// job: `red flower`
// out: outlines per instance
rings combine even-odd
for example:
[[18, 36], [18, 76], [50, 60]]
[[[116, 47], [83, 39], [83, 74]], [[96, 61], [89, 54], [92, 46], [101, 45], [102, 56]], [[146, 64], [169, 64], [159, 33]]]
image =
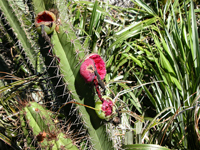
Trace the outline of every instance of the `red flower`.
[[106, 117], [112, 114], [113, 110], [113, 103], [110, 99], [109, 101], [105, 100], [104, 100], [102, 104], [102, 110], [105, 114]]
[[103, 96], [104, 99], [105, 97], [104, 101], [97, 101], [95, 104], [95, 109], [97, 110], [95, 110], [99, 118], [108, 120], [112, 118], [116, 111], [115, 112], [115, 107], [112, 101], [112, 99], [106, 96]]
[[94, 71], [96, 70], [98, 73], [102, 81], [105, 77], [106, 73], [105, 63], [101, 57], [97, 54], [92, 54], [88, 56], [82, 64], [80, 68], [80, 73], [82, 77], [83, 77], [86, 82], [91, 82], [95, 79], [97, 79], [97, 77], [95, 75]]
[[94, 79], [95, 76], [94, 69], [95, 71], [94, 62], [92, 59], [89, 58], [85, 60], [82, 64], [80, 68], [80, 73], [82, 77], [83, 77], [86, 82], [92, 82]]

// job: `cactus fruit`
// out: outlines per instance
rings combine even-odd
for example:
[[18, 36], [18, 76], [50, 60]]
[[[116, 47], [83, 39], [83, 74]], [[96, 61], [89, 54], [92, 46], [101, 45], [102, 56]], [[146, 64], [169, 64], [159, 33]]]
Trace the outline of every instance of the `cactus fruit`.
[[112, 118], [116, 111], [115, 112], [115, 107], [113, 103], [111, 98], [103, 96], [102, 99], [103, 97], [104, 101], [97, 101], [95, 104], [95, 109], [97, 110], [95, 110], [99, 118], [107, 120], [110, 120]]
[[90, 54], [85, 60], [82, 64], [80, 68], [80, 73], [81, 75], [87, 83], [93, 82], [95, 86], [96, 91], [98, 96], [102, 102], [104, 101], [101, 96], [101, 93], [99, 87], [100, 84], [102, 88], [105, 89], [104, 83], [100, 80], [103, 80], [106, 74], [105, 62], [103, 60], [98, 54]]
[[42, 28], [44, 28], [44, 30], [47, 34], [51, 34], [54, 30], [56, 27], [56, 16], [54, 15], [55, 14], [49, 11], [43, 11], [39, 13], [38, 13], [35, 19], [35, 25], [38, 33], [41, 34], [42, 34], [43, 30], [42, 32]]
[[95, 106], [96, 112], [99, 117], [99, 118], [107, 120], [111, 118], [115, 112], [115, 108], [111, 98], [108, 97], [107, 96], [105, 100], [101, 95], [101, 93], [99, 87], [99, 83], [105, 89], [104, 85], [101, 80], [103, 80], [106, 74], [105, 63], [101, 57], [97, 54], [90, 54], [85, 60], [82, 64], [80, 68], [80, 73], [81, 75], [87, 83], [89, 82], [93, 82], [95, 86], [96, 91], [98, 96], [101, 101], [97, 101], [95, 104]]
[[86, 82], [91, 82], [96, 78], [98, 77], [95, 74], [95, 72], [96, 70], [99, 75], [101, 80], [103, 80], [106, 74], [105, 63], [101, 57], [97, 54], [90, 54], [85, 60], [82, 64], [80, 68], [80, 73], [82, 77], [83, 77]]
[[89, 58], [90, 59], [86, 59], [82, 64], [80, 69], [80, 73], [86, 82], [88, 83], [93, 81], [95, 76], [94, 69], [95, 68], [94, 65], [94, 61], [93, 60]]
[[[26, 122], [28, 125], [28, 128], [31, 129], [33, 135], [37, 141], [40, 148], [45, 149], [59, 149], [57, 150], [64, 149], [68, 149], [77, 150], [78, 148], [74, 145], [72, 141], [69, 137], [69, 135], [66, 135], [62, 133], [60, 129], [57, 128], [55, 124], [52, 120], [52, 113], [39, 104], [35, 102], [28, 102], [25, 107], [22, 108], [20, 112], [20, 122], [24, 124]], [[24, 125], [21, 127], [23, 128], [27, 128], [27, 125]], [[27, 129], [23, 129], [24, 131]]]
[[104, 79], [106, 74], [105, 63], [101, 57], [99, 56], [101, 55], [95, 54], [91, 54], [87, 57], [93, 60], [95, 65], [95, 68], [101, 79], [102, 81]]

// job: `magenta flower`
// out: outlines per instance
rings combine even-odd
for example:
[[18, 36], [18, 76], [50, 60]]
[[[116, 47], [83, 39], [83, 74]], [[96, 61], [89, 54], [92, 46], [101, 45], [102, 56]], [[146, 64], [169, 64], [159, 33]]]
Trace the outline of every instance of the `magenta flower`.
[[105, 63], [101, 57], [97, 54], [92, 54], [88, 56], [82, 64], [80, 68], [80, 73], [82, 77], [83, 77], [86, 82], [91, 82], [95, 79], [97, 79], [96, 75], [95, 74], [95, 70], [97, 71], [102, 81], [105, 77], [106, 73]]
[[85, 60], [82, 64], [80, 68], [80, 73], [82, 77], [83, 77], [86, 82], [92, 82], [94, 79], [95, 75], [94, 70], [95, 70], [94, 63], [93, 59], [88, 58], [88, 59]]
[[102, 119], [107, 119], [105, 120], [112, 118], [112, 116], [113, 116], [115, 112], [115, 108], [113, 103], [111, 99], [112, 98], [105, 98], [107, 99], [102, 102], [103, 101], [97, 101], [95, 104], [96, 114], [97, 112], [98, 117]]
[[106, 117], [112, 114], [113, 108], [113, 103], [110, 99], [109, 101], [105, 100], [104, 100], [102, 104], [102, 108], [101, 108], [103, 112], [104, 112]]

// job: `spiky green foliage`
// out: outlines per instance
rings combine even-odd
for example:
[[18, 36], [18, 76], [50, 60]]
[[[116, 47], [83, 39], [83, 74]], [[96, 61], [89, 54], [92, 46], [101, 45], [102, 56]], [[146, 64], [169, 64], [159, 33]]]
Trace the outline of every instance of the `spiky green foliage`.
[[168, 148], [162, 147], [158, 145], [148, 144], [135, 144], [133, 145], [128, 145], [124, 146], [125, 149], [130, 150], [138, 149], [139, 150], [146, 150], [150, 149], [157, 150], [170, 150]]
[[[24, 59], [24, 62], [30, 64], [31, 66], [26, 68], [31, 68], [28, 70], [33, 71], [32, 69], [34, 68], [34, 70], [39, 72], [43, 70], [40, 70], [43, 66], [42, 60], [41, 62], [38, 62], [38, 59], [30, 59], [32, 58], [36, 58], [37, 54], [36, 49], [39, 48], [34, 45], [36, 44], [34, 40], [32, 40], [33, 36], [31, 31], [27, 31], [27, 26], [31, 26], [32, 24], [30, 20], [31, 18], [30, 14], [27, 15], [29, 16], [25, 16], [26, 7], [25, 6], [24, 7], [22, 2], [8, 1], [1, 1], [0, 3], [2, 18], [1, 23], [12, 39], [15, 43], [18, 50], [19, 49], [21, 52], [25, 52], [26, 55]], [[10, 11], [10, 10], [13, 10], [11, 14]]]

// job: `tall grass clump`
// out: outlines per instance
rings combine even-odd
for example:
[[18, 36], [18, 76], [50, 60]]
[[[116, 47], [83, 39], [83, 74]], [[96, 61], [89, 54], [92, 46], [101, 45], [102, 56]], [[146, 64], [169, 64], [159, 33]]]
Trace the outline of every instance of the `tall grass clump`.
[[[199, 30], [197, 26], [197, 15], [199, 11], [195, 9], [193, 1], [167, 1], [165, 5], [157, 1], [155, 7], [151, 8], [143, 2], [139, 0], [135, 2], [142, 8], [144, 12], [157, 19], [157, 22], [150, 27], [148, 38], [150, 38], [150, 43], [140, 39], [133, 43], [135, 49], [137, 49], [137, 53], [144, 53], [142, 57], [145, 65], [143, 71], [147, 70], [151, 77], [151, 81], [161, 81], [161, 83], [156, 83], [150, 87], [142, 86], [156, 112], [159, 113], [167, 107], [171, 107], [170, 111], [164, 114], [165, 118], [165, 123], [163, 123], [156, 128], [150, 142], [157, 142], [161, 145], [167, 145], [171, 148], [180, 149], [196, 149], [199, 145], [199, 128], [198, 124], [199, 120], [199, 99], [200, 79], [199, 75], [200, 71], [200, 58], [199, 35]], [[144, 81], [133, 71], [140, 84]]]

